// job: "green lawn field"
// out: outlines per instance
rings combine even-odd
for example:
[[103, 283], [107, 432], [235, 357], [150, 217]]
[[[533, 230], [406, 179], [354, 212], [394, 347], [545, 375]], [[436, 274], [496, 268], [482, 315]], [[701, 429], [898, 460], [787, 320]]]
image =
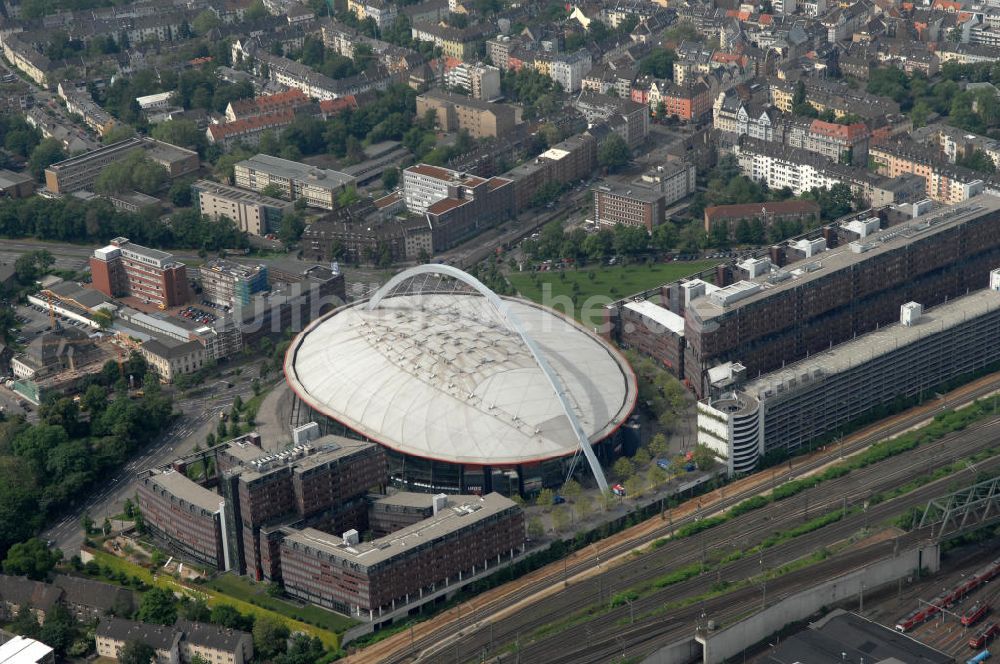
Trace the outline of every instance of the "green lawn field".
[[[189, 585], [178, 581], [166, 574], [160, 574], [154, 579], [150, 571], [140, 566], [103, 551], [87, 549], [99, 564], [129, 575], [136, 576], [148, 584], [161, 587], [190, 596], [203, 596], [210, 607], [220, 604], [226, 604], [245, 614], [274, 617], [286, 623], [291, 631], [299, 631], [320, 638], [327, 647], [335, 650], [340, 646], [340, 633], [357, 623], [352, 619], [314, 606], [302, 607], [268, 596], [265, 587], [254, 587], [247, 581], [231, 575], [223, 575], [203, 586]], [[252, 598], [257, 604], [250, 604]]]
[[[702, 261], [687, 261], [619, 266], [594, 266], [558, 271], [536, 272], [517, 272], [507, 276], [510, 283], [520, 295], [570, 315], [590, 326], [597, 326], [601, 321], [601, 308], [612, 301], [677, 280], [712, 267], [717, 264], [716, 260]], [[578, 285], [577, 297], [573, 298], [574, 284]], [[537, 282], [531, 278], [537, 274]]]

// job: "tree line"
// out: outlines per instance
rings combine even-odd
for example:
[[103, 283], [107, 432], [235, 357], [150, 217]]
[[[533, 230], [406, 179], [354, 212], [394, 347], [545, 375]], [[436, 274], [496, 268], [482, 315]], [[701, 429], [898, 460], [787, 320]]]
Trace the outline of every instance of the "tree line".
[[[54, 517], [120, 468], [134, 452], [155, 438], [168, 424], [172, 415], [172, 399], [161, 391], [158, 379], [148, 371], [145, 360], [135, 353], [119, 368], [117, 360], [107, 362], [101, 372], [88, 376], [79, 402], [67, 397], [48, 399], [39, 409], [40, 423], [28, 425], [22, 416], [4, 417], [0, 422], [0, 556], [15, 542], [27, 540]], [[144, 387], [144, 396], [138, 399], [130, 398], [122, 375], [131, 377]]]
[[37, 239], [88, 244], [99, 244], [115, 237], [127, 237], [136, 243], [166, 249], [182, 247], [213, 249], [248, 247], [247, 235], [228, 220], [213, 221], [193, 209], [181, 210], [174, 214], [167, 224], [160, 220], [158, 212], [154, 215], [127, 212], [116, 209], [109, 201], [102, 199], [83, 201], [70, 197], [55, 199], [33, 197], [25, 199], [0, 201], [0, 236], [13, 238], [30, 237]]

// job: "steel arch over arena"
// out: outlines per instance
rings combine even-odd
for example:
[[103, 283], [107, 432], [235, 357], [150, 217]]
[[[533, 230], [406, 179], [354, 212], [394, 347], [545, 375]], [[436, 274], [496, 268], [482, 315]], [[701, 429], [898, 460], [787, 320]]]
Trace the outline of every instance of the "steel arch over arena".
[[607, 343], [572, 320], [536, 304], [516, 298], [501, 298], [472, 276], [446, 265], [422, 265], [402, 272], [377, 291], [370, 300], [343, 306], [315, 321], [295, 339], [286, 356], [284, 373], [298, 400], [300, 422], [316, 420], [333, 432], [338, 426], [383, 445], [389, 453], [393, 482], [414, 490], [461, 492], [497, 490], [507, 493], [562, 483], [567, 467], [582, 451], [601, 489], [607, 486], [594, 446], [606, 459], [618, 438], [617, 431], [634, 409], [637, 392], [634, 374], [622, 356]]

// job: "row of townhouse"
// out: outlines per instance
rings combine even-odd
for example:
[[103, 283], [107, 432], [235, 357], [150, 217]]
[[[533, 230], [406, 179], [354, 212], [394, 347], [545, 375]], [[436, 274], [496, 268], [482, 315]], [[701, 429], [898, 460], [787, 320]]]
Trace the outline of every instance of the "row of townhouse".
[[983, 191], [985, 184], [975, 171], [942, 160], [924, 146], [907, 139], [898, 139], [871, 146], [869, 150], [870, 163], [879, 174], [891, 177], [907, 174], [916, 175], [924, 181], [926, 197], [949, 205], [959, 203]]
[[740, 136], [748, 136], [755, 139], [780, 143], [818, 153], [832, 160], [848, 164], [862, 165], [866, 163], [871, 133], [864, 123], [841, 124], [817, 119], [804, 118], [783, 114], [776, 108], [751, 96], [745, 100], [735, 88], [721, 93], [717, 96], [713, 105], [713, 127], [719, 134], [720, 145], [724, 147], [733, 144]]
[[923, 181], [908, 174], [885, 177], [874, 174], [864, 168], [837, 163], [817, 153], [772, 142], [763, 141], [743, 136], [734, 148], [741, 172], [753, 180], [766, 183], [769, 188], [776, 189], [789, 188], [796, 196], [816, 188], [830, 188], [839, 184], [847, 184], [854, 194], [865, 200], [870, 206], [877, 207], [924, 198]]

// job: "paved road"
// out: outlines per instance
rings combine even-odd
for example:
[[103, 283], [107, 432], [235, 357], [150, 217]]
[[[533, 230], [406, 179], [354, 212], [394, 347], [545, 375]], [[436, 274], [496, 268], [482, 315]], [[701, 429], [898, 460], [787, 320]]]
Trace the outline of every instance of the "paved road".
[[[84, 540], [80, 524], [85, 510], [98, 524], [106, 517], [121, 513], [125, 499], [135, 494], [134, 475], [147, 468], [164, 464], [192, 450], [197, 443], [203, 445], [208, 434], [215, 431], [219, 418], [219, 413], [230, 409], [237, 393], [245, 401], [253, 395], [249, 382], [257, 375], [253, 364], [246, 364], [240, 376], [227, 376], [234, 386], [231, 390], [217, 381], [206, 386], [201, 394], [175, 402], [175, 411], [181, 415], [159, 438], [144, 449], [125, 466], [112, 476], [107, 478], [103, 488], [66, 512], [58, 522], [51, 525], [42, 535], [42, 539], [51, 539], [68, 557], [78, 551]], [[226, 368], [226, 373], [231, 372], [235, 365]]]

